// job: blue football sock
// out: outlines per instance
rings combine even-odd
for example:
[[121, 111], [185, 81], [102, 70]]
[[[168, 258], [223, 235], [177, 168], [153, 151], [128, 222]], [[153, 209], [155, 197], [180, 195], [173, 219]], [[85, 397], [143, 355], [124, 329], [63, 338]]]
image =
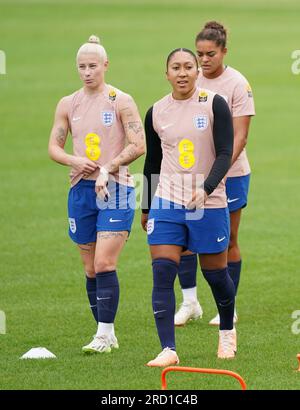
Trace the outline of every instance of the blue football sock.
[[98, 322], [107, 323], [114, 323], [115, 318], [118, 306], [119, 298], [119, 284], [116, 271], [111, 271], [109, 272], [99, 272], [96, 274], [97, 288], [97, 302]]
[[175, 303], [174, 283], [178, 269], [178, 266], [173, 260], [161, 258], [153, 260], [152, 264], [153, 270], [153, 282], [152, 303], [155, 320], [159, 338], [161, 343], [162, 349], [168, 347], [171, 349], [176, 350], [175, 345], [175, 329], [174, 325]]
[[238, 286], [239, 285], [241, 269], [242, 262], [241, 260], [237, 262], [228, 262], [228, 268], [229, 274], [234, 283], [235, 287], [235, 295], [237, 294]]
[[197, 261], [197, 254], [192, 254], [194, 255], [185, 255], [181, 257], [179, 266], [178, 271], [178, 276], [180, 284], [182, 289], [187, 289], [196, 287], [196, 283]]
[[234, 284], [228, 273], [227, 267], [219, 270], [210, 270], [202, 269], [203, 274], [205, 278], [210, 286], [217, 306], [220, 317], [220, 330], [229, 330], [233, 329], [233, 322], [235, 299], [235, 291]]
[[93, 315], [97, 323], [98, 323], [97, 303], [96, 294], [96, 277], [92, 278], [86, 276], [86, 289], [88, 297], [90, 303], [90, 307]]

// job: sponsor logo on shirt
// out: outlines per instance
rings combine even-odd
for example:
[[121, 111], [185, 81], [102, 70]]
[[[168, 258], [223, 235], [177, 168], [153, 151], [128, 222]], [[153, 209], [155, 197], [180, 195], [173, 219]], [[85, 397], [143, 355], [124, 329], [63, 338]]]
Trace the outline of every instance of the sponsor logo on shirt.
[[201, 115], [194, 117], [194, 124], [196, 128], [197, 129], [202, 131], [206, 129], [208, 126], [208, 117], [205, 115]]
[[249, 84], [247, 84], [246, 88], [248, 95], [248, 97], [252, 98], [253, 97], [252, 90]]
[[207, 92], [203, 91], [202, 89], [199, 93], [199, 100], [197, 101], [202, 102], [207, 102], [208, 96]]
[[116, 93], [115, 90], [111, 90], [109, 93], [109, 100], [111, 101], [115, 101], [116, 97]]
[[102, 122], [104, 126], [109, 127], [112, 125], [115, 119], [115, 115], [114, 111], [103, 111], [102, 114]]

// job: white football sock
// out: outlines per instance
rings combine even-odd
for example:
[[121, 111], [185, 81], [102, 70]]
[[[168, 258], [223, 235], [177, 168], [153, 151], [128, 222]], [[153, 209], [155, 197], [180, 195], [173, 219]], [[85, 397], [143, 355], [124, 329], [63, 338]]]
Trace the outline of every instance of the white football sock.
[[98, 328], [96, 336], [98, 337], [103, 335], [110, 336], [113, 331], [114, 328], [114, 324], [112, 323], [107, 323], [99, 322], [98, 324]]
[[182, 289], [183, 298], [183, 302], [186, 302], [197, 301], [197, 287], [192, 287], [194, 288]]

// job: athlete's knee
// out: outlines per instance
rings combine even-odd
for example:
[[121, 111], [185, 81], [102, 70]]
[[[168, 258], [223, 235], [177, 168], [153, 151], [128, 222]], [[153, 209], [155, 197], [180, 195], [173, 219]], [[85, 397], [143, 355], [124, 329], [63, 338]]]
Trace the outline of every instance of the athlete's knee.
[[86, 274], [86, 276], [90, 278], [94, 278], [95, 276], [94, 261], [92, 260], [85, 260], [87, 261], [83, 261], [84, 270]]
[[95, 272], [107, 272], [116, 270], [116, 265], [114, 261], [110, 258], [108, 257], [104, 257], [106, 258], [100, 257], [102, 258], [95, 258], [94, 267]]
[[85, 273], [88, 278], [95, 278], [96, 276], [96, 274], [94, 268], [90, 269], [85, 269]]

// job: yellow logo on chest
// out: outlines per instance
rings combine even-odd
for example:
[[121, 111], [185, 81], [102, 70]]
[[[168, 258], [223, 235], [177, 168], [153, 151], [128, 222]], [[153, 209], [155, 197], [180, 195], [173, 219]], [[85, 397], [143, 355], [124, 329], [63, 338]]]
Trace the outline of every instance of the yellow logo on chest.
[[95, 133], [88, 133], [85, 138], [86, 152], [87, 157], [93, 161], [97, 161], [99, 158], [101, 154], [100, 145], [101, 138]]

